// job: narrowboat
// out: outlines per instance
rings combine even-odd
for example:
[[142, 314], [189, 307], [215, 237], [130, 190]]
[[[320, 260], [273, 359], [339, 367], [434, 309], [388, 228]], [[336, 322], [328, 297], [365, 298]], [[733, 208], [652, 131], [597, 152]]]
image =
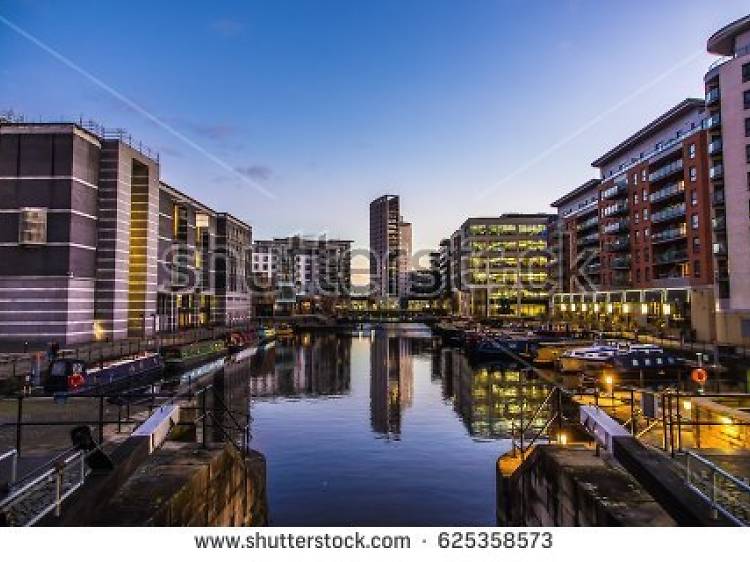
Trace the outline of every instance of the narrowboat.
[[275, 328], [275, 333], [276, 337], [281, 338], [289, 338], [294, 336], [294, 331], [292, 327], [288, 324], [281, 324]]
[[69, 358], [61, 358], [53, 360], [50, 365], [43, 385], [45, 392], [54, 393], [81, 394], [87, 392], [108, 390], [135, 385], [152, 381], [163, 373], [165, 365], [160, 354], [149, 353], [138, 357], [111, 362], [103, 365], [88, 366], [84, 360]]
[[275, 340], [276, 336], [276, 331], [274, 328], [264, 327], [260, 327], [257, 332], [260, 343], [266, 343]]
[[221, 339], [195, 342], [188, 344], [172, 346], [162, 348], [161, 353], [167, 368], [173, 371], [193, 367], [200, 363], [227, 354], [227, 347], [225, 341]]
[[642, 375], [646, 378], [650, 378], [654, 375], [663, 375], [683, 366], [683, 361], [679, 358], [657, 346], [649, 344], [632, 345], [628, 350], [613, 355], [609, 362], [615, 371], [621, 376]]
[[564, 373], [569, 372], [579, 372], [590, 366], [599, 366], [603, 365], [613, 357], [618, 350], [616, 346], [601, 344], [588, 347], [583, 347], [568, 349], [559, 356], [557, 363], [559, 370]]
[[239, 331], [233, 331], [227, 334], [225, 341], [226, 347], [229, 353], [234, 354], [239, 352], [249, 347], [258, 343], [258, 333], [253, 329], [248, 330]]

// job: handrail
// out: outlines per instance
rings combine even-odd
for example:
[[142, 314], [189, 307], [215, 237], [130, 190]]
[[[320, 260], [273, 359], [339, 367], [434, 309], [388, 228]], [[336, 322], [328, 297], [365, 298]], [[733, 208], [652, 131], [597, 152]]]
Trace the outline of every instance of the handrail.
[[[747, 494], [750, 494], [750, 485], [744, 482], [711, 461], [690, 451], [685, 451], [685, 469], [686, 471], [685, 480], [688, 486], [692, 489], [717, 512], [719, 512], [736, 524], [740, 526], [746, 526], [750, 525], [750, 520], [737, 517], [729, 508], [721, 503], [717, 489], [717, 473], [730, 482], [737, 488]], [[694, 458], [697, 462], [706, 467], [711, 471], [710, 480], [710, 494], [707, 494], [696, 485], [691, 482], [691, 473], [690, 458]]]
[[0, 454], [0, 462], [12, 457], [11, 466], [11, 474], [9, 482], [10, 485], [14, 485], [16, 481], [17, 477], [18, 463], [18, 454], [17, 449], [13, 448], [4, 453]]

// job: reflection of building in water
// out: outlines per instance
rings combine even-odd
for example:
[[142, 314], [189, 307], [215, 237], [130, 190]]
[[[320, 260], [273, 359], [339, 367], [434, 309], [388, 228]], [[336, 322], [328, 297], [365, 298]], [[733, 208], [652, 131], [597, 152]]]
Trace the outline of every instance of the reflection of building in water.
[[471, 435], [479, 437], [509, 437], [511, 433], [511, 426], [520, 427], [522, 417], [526, 418], [523, 423], [527, 425], [529, 417], [547, 396], [549, 388], [543, 381], [524, 375], [517, 364], [511, 363], [494, 363], [473, 368], [464, 356], [454, 350], [444, 350], [441, 363], [443, 372], [443, 393], [446, 399], [452, 399], [455, 411], [459, 414]]
[[264, 357], [260, 357], [251, 372], [249, 383], [252, 397], [284, 396], [289, 397], [338, 395], [348, 393], [350, 386], [351, 340], [347, 338], [340, 338], [332, 334], [311, 336], [303, 335], [296, 345], [277, 345], [263, 352]]
[[401, 422], [403, 410], [412, 405], [413, 395], [413, 344], [415, 340], [401, 337], [390, 337], [384, 334], [378, 334], [371, 343], [371, 387], [370, 391], [371, 423], [373, 431], [389, 436], [398, 437], [401, 431]]

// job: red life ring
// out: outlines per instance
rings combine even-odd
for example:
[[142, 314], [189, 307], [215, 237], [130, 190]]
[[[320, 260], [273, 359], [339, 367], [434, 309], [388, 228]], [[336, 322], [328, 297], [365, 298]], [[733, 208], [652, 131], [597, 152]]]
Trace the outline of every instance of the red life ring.
[[697, 383], [701, 385], [705, 384], [708, 378], [708, 374], [706, 370], [701, 368], [697, 368], [692, 370], [691, 375], [692, 380]]

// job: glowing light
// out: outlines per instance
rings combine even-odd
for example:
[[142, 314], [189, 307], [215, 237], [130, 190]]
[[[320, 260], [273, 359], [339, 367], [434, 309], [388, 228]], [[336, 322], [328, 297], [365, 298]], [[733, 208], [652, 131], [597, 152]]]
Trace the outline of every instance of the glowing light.
[[641, 314], [646, 315], [648, 314], [648, 306], [646, 303], [642, 303], [644, 304], [641, 304]]
[[733, 423], [733, 422], [732, 418], [726, 417], [722, 417], [721, 419], [721, 423], [725, 425], [732, 425]]
[[565, 433], [560, 433], [558, 437], [559, 443], [561, 445], [566, 445], [568, 441], [567, 436]]
[[665, 303], [662, 308], [663, 312], [664, 315], [667, 316], [671, 314], [671, 305], [667, 303]]
[[683, 409], [686, 411], [691, 411], [692, 405], [690, 401], [684, 401], [683, 404]]
[[584, 303], [583, 305], [582, 303], [582, 311], [585, 312], [588, 310], [588, 305]]
[[605, 382], [608, 386], [612, 386], [613, 382], [613, 378], [611, 375], [607, 375], [605, 378]]
[[99, 320], [95, 320], [93, 324], [93, 328], [95, 340], [99, 341], [103, 340], [105, 336], [105, 332], [104, 328]]
[[576, 308], [576, 305], [575, 304], [571, 304], [571, 311], [575, 312]]
[[600, 307], [598, 303], [597, 303], [598, 304], [594, 304], [594, 312], [597, 312], [598, 314]]
[[606, 311], [607, 309], [607, 313], [612, 313], [613, 311], [613, 305], [611, 304], [607, 304]]
[[622, 309], [624, 314], [629, 314], [631, 309], [631, 308], [630, 304], [624, 303]]

